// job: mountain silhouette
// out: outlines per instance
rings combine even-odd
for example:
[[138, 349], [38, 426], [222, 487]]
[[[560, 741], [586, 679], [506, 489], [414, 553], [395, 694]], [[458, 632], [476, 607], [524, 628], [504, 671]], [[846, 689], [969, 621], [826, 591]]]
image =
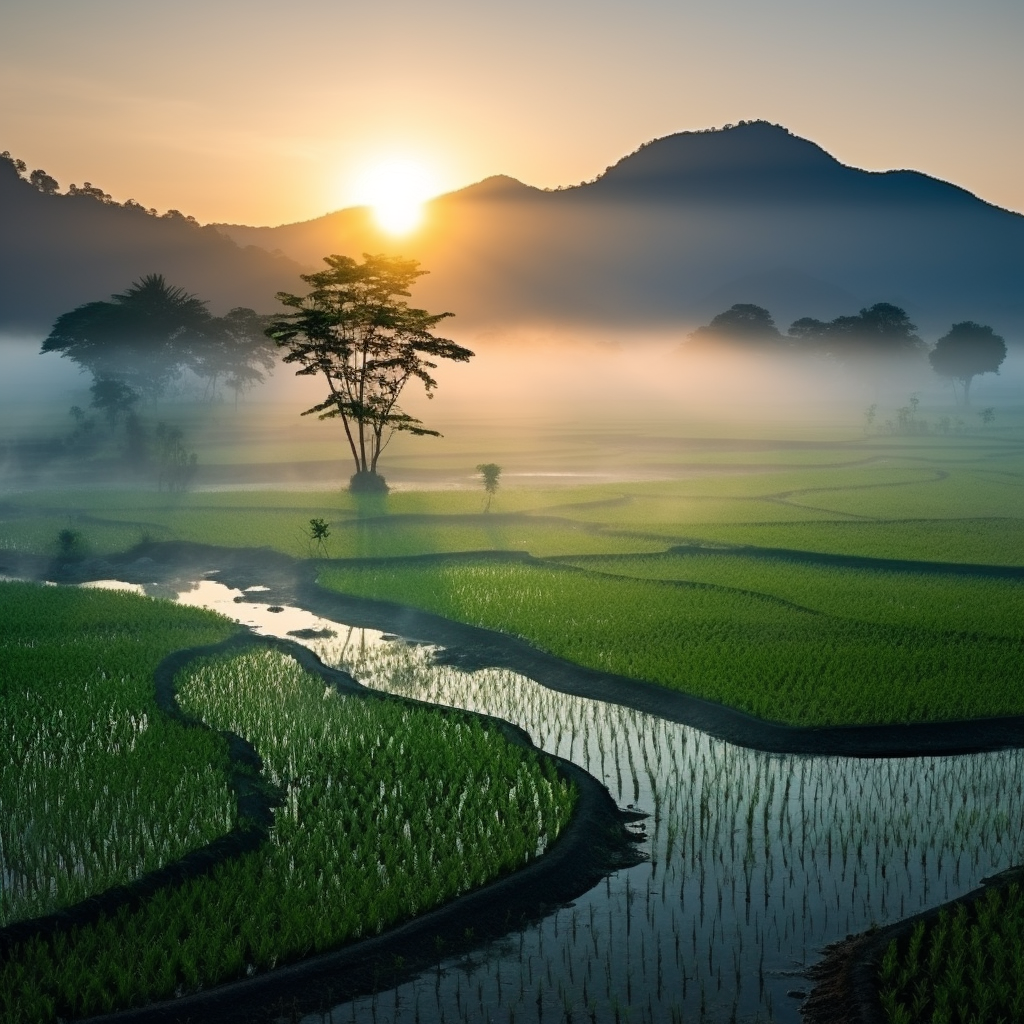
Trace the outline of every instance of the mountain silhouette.
[[616, 329], [638, 326], [678, 329], [700, 323], [737, 301], [767, 306], [783, 327], [802, 315], [829, 319], [882, 300], [904, 306], [925, 332], [935, 335], [964, 319], [988, 321], [1004, 334], [1024, 335], [1024, 216], [988, 204], [961, 188], [914, 171], [869, 172], [844, 165], [815, 144], [767, 122], [750, 122], [723, 129], [681, 133], [650, 142], [604, 171], [594, 181], [559, 190], [540, 190], [500, 175], [429, 202], [423, 228], [407, 238], [393, 240], [376, 228], [369, 210], [355, 207], [299, 224], [270, 228], [219, 225], [238, 242], [278, 250], [311, 267], [326, 253], [396, 252], [419, 259], [431, 273], [417, 286], [416, 302], [457, 312], [461, 323], [574, 322]]
[[258, 249], [243, 249], [214, 228], [204, 228], [178, 212], [158, 217], [136, 204], [121, 205], [110, 201], [99, 189], [77, 194], [44, 193], [20, 176], [13, 161], [0, 158], [0, 223], [3, 227], [3, 244], [0, 248], [0, 330], [45, 333], [59, 315], [83, 303], [108, 299], [148, 273], [161, 273], [170, 282], [209, 301], [215, 312], [222, 313], [235, 306], [249, 306], [263, 312], [277, 309], [273, 296], [278, 289], [296, 287], [300, 267], [288, 258]]
[[768, 308], [783, 329], [800, 316], [831, 319], [880, 301], [904, 307], [928, 338], [963, 320], [987, 322], [1008, 339], [1024, 336], [1024, 217], [984, 202], [961, 188], [914, 171], [869, 172], [844, 165], [815, 144], [767, 122], [748, 122], [722, 129], [680, 133], [647, 143], [587, 183], [556, 190], [537, 189], [500, 174], [427, 203], [422, 227], [404, 238], [384, 234], [366, 207], [347, 208], [306, 222], [270, 227], [219, 224], [201, 228], [77, 196], [44, 196], [0, 165], [0, 216], [18, 225], [0, 256], [0, 327], [20, 322], [42, 324], [79, 302], [105, 296], [145, 273], [156, 272], [217, 304], [273, 309], [275, 290], [303, 291], [297, 272], [320, 269], [325, 254], [389, 253], [417, 258], [430, 273], [415, 286], [414, 304], [458, 314], [451, 328], [572, 324], [611, 330], [665, 329], [682, 334], [735, 303], [751, 302]]

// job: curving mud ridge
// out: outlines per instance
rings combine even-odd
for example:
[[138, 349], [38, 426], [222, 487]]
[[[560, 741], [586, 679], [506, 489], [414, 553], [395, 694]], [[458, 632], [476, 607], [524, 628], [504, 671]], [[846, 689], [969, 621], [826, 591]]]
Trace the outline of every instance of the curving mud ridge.
[[[647, 815], [620, 811], [603, 785], [574, 763], [539, 751], [524, 730], [495, 717], [459, 710], [458, 714], [484, 719], [510, 742], [552, 760], [561, 776], [576, 784], [579, 796], [572, 819], [544, 855], [516, 871], [375, 936], [259, 975], [166, 1001], [87, 1019], [110, 1024], [244, 1024], [288, 1018], [390, 987], [454, 954], [524, 926], [588, 891], [610, 872], [639, 862], [636, 837], [624, 825]], [[254, 777], [263, 767], [255, 748], [234, 733], [226, 733], [232, 761], [231, 784], [237, 794], [240, 825], [212, 843], [125, 886], [119, 886], [52, 915], [16, 923], [0, 931], [0, 953], [22, 940], [87, 925], [124, 907], [139, 907], [156, 892], [209, 873], [219, 864], [257, 848], [266, 839], [279, 795]], [[364, 687], [347, 673], [325, 665], [310, 649], [288, 640], [241, 631], [223, 642], [173, 652], [160, 663], [154, 675], [158, 707], [191, 727], [210, 728], [184, 715], [176, 701], [175, 678], [194, 660], [266, 646], [284, 652], [343, 694], [369, 699], [421, 703]], [[108, 577], [112, 571], [130, 582], [124, 567], [112, 561], [39, 566], [37, 577], [77, 582]], [[156, 562], [144, 561], [147, 582], [160, 573]], [[0, 566], [0, 572], [28, 569], [23, 558], [18, 566]]]
[[[1024, 747], [1024, 715], [962, 721], [821, 727], [793, 726], [760, 719], [730, 707], [647, 682], [582, 667], [537, 649], [524, 640], [503, 633], [459, 623], [428, 612], [393, 603], [343, 595], [317, 585], [315, 578], [321, 562], [300, 561], [267, 549], [234, 549], [175, 542], [142, 545], [123, 555], [72, 563], [22, 558], [21, 573], [64, 582], [115, 577], [129, 582], [180, 584], [183, 588], [213, 571], [218, 581], [239, 589], [260, 585], [270, 588], [252, 596], [254, 602], [297, 606], [320, 616], [442, 646], [442, 661], [464, 669], [505, 668], [521, 673], [554, 690], [632, 708], [692, 727], [736, 745], [770, 752], [867, 757], [938, 756]], [[473, 552], [409, 557], [400, 561], [476, 560], [488, 557], [549, 564], [528, 555], [504, 552]]]
[[[624, 706], [690, 726], [735, 745], [771, 752], [872, 758], [953, 755], [1024, 747], [1024, 715], [954, 721], [840, 726], [794, 726], [760, 719], [733, 708], [644, 681], [586, 668], [540, 650], [524, 640], [492, 630], [468, 625], [400, 604], [344, 595], [319, 586], [315, 579], [322, 562], [301, 561], [268, 549], [235, 549], [181, 542], [143, 544], [122, 555], [68, 562], [4, 552], [0, 573], [72, 583], [114, 577], [128, 582], [180, 584], [183, 590], [206, 574], [234, 588], [269, 587], [250, 598], [255, 602], [297, 606], [317, 615], [444, 647], [441, 661], [464, 669], [505, 668], [521, 673], [554, 690]], [[810, 560], [854, 567], [920, 572], [923, 563], [775, 551], [776, 558], [800, 554]], [[488, 558], [550, 564], [523, 553], [485, 551], [409, 557], [387, 561], [398, 562], [472, 560]], [[960, 573], [1017, 577], [1024, 574], [1024, 568], [984, 566], [957, 566]], [[381, 559], [353, 560], [335, 564], [379, 564]], [[739, 548], [729, 553], [754, 554], [766, 549]]]
[[[206, 575], [240, 590], [257, 585], [270, 588], [252, 596], [255, 602], [298, 606], [323, 617], [439, 645], [443, 662], [468, 670], [487, 667], [509, 668], [558, 691], [626, 706], [693, 727], [737, 745], [773, 752], [877, 758], [959, 754], [1024, 747], [1024, 716], [964, 721], [880, 726], [798, 727], [759, 720], [737, 710], [645, 682], [587, 669], [538, 650], [522, 640], [393, 603], [350, 597], [320, 587], [315, 581], [318, 563], [299, 561], [269, 550], [229, 549], [178, 542], [142, 545], [123, 555], [70, 563], [6, 554], [0, 572], [71, 583], [112, 577], [131, 582], [187, 585]], [[548, 853], [522, 870], [373, 939], [257, 977], [167, 1003], [101, 1018], [109, 1022], [258, 1021], [392, 986], [412, 971], [431, 966], [459, 949], [475, 947], [482, 938], [501, 935], [586, 891], [625, 855], [623, 817], [602, 785], [575, 766], [562, 761], [559, 768], [581, 785], [580, 805], [571, 825]], [[808, 977], [817, 984], [802, 1011], [813, 1024], [847, 1021], [874, 1024], [882, 1020], [875, 979], [880, 958], [890, 939], [903, 937], [919, 920], [939, 914], [939, 908], [832, 946]], [[922, 571], [923, 563], [893, 563], [875, 559], [742, 549], [739, 553], [774, 557], [795, 555], [832, 564], [901, 571]], [[942, 567], [942, 571], [1018, 576], [1024, 569], [981, 566]], [[460, 555], [420, 556], [418, 560], [494, 557], [533, 559], [504, 552], [479, 552]], [[304, 668], [319, 660], [301, 647]], [[987, 890], [981, 888], [962, 899], [975, 900]], [[986, 881], [1002, 885], [1010, 872]]]

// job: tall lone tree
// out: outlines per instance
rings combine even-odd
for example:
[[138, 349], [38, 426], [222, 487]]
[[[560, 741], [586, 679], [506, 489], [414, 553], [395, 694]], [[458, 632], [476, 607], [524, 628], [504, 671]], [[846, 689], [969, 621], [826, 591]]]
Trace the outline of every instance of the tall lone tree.
[[935, 347], [929, 354], [929, 360], [933, 368], [939, 375], [959, 381], [963, 384], [964, 406], [969, 405], [970, 386], [974, 376], [989, 372], [997, 373], [1007, 354], [1007, 349], [1004, 339], [995, 333], [990, 326], [964, 321], [953, 325], [948, 333], [937, 341]]
[[352, 491], [385, 491], [388, 487], [377, 471], [379, 457], [396, 430], [418, 435], [441, 436], [401, 410], [397, 402], [405, 386], [416, 377], [430, 398], [437, 383], [431, 374], [439, 359], [467, 362], [474, 353], [448, 339], [435, 336], [432, 328], [453, 313], [432, 314], [405, 303], [411, 283], [424, 274], [417, 261], [382, 255], [364, 254], [362, 263], [341, 254], [323, 257], [328, 269], [301, 277], [312, 289], [305, 297], [282, 292], [276, 298], [294, 311], [273, 322], [266, 333], [287, 352], [283, 362], [298, 364], [297, 375], [320, 376], [329, 388], [324, 400], [301, 414], [341, 419], [356, 471], [349, 484]]

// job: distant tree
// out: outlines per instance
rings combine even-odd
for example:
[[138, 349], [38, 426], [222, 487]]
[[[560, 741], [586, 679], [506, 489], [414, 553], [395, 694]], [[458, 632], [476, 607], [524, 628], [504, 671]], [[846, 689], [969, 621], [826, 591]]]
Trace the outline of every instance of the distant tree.
[[995, 408], [990, 407], [981, 411], [979, 415], [984, 426], [989, 426], [995, 421]]
[[139, 395], [120, 379], [100, 377], [95, 379], [90, 389], [92, 399], [90, 405], [105, 415], [112, 429], [123, 416], [128, 415], [139, 401]]
[[169, 286], [161, 274], [152, 274], [139, 279], [125, 293], [113, 295], [111, 301], [90, 302], [60, 316], [42, 346], [42, 352], [58, 352], [92, 373], [96, 380], [120, 381], [142, 397], [154, 399], [160, 396], [190, 358], [190, 353], [214, 328], [214, 320], [203, 301], [179, 288]]
[[73, 431], [65, 443], [68, 451], [79, 456], [91, 454], [97, 446], [96, 425], [95, 420], [87, 415], [79, 406], [75, 405], [70, 408], [69, 413], [75, 424]]
[[877, 403], [872, 403], [866, 408], [864, 413], [865, 427], [865, 435], [869, 434], [877, 415]]
[[207, 397], [214, 397], [221, 382], [235, 392], [236, 401], [248, 389], [263, 382], [275, 363], [275, 346], [264, 334], [270, 319], [242, 306], [232, 309], [225, 317], [213, 317], [203, 300], [169, 284], [156, 273], [139, 279], [125, 293], [112, 296], [111, 301], [89, 302], [59, 317], [41, 351], [61, 353], [94, 375], [94, 404], [116, 420], [124, 404], [118, 400], [130, 390], [138, 398], [157, 399], [186, 368], [205, 381]]
[[155, 436], [159, 468], [158, 489], [179, 492], [186, 491], [197, 471], [198, 457], [195, 452], [188, 452], [184, 444], [183, 431], [177, 427], [172, 427], [162, 422], [156, 427]]
[[821, 342], [829, 330], [829, 323], [810, 317], [803, 317], [792, 323], [787, 333], [794, 347], [811, 351], [821, 351]]
[[487, 496], [484, 512], [489, 511], [492, 500], [497, 491], [499, 484], [499, 479], [501, 472], [501, 467], [493, 463], [481, 464], [476, 467], [477, 471], [481, 476], [483, 485]]
[[27, 166], [25, 162], [12, 156], [10, 152], [6, 150], [0, 153], [0, 159], [12, 165], [15, 171], [19, 176], [24, 175], [27, 170]]
[[190, 370], [205, 381], [204, 397], [211, 400], [217, 397], [219, 384], [223, 384], [234, 392], [236, 408], [241, 394], [257, 385], [263, 383], [276, 362], [276, 346], [266, 335], [266, 330], [272, 319], [245, 307], [236, 307], [223, 317], [212, 319], [203, 334], [192, 338], [182, 356]]
[[91, 183], [87, 181], [81, 187], [74, 184], [69, 185], [68, 195], [89, 197], [105, 204], [113, 204], [112, 196]]
[[870, 307], [861, 309], [857, 315], [842, 316], [828, 322], [807, 317], [797, 320], [790, 326], [788, 334], [800, 348], [830, 356], [841, 362], [854, 363], [866, 360], [914, 358], [924, 354], [924, 343], [915, 333], [917, 329], [903, 309], [889, 303], [877, 303]]
[[41, 192], [45, 194], [55, 194], [59, 192], [60, 187], [57, 181], [43, 170], [39, 169], [35, 169], [29, 174], [29, 182]]
[[995, 334], [991, 327], [968, 321], [953, 324], [948, 333], [938, 340], [928, 357], [933, 369], [940, 375], [962, 383], [964, 406], [968, 405], [971, 382], [975, 376], [990, 372], [997, 373], [1007, 354], [1006, 344], [1003, 338]]
[[377, 471], [379, 457], [395, 431], [440, 436], [400, 409], [397, 402], [408, 381], [418, 378], [430, 398], [437, 383], [430, 373], [439, 358], [467, 362], [474, 353], [452, 341], [431, 334], [434, 327], [451, 313], [431, 314], [407, 305], [408, 287], [423, 273], [415, 260], [365, 254], [363, 264], [341, 254], [324, 257], [329, 269], [301, 277], [314, 288], [306, 297], [280, 292], [277, 299], [295, 311], [273, 322], [266, 333], [287, 352], [283, 362], [299, 364], [297, 375], [320, 376], [327, 383], [327, 398], [302, 414], [341, 419], [356, 471], [349, 484], [352, 491], [384, 491], [388, 487]]
[[726, 342], [751, 343], [761, 345], [778, 343], [783, 339], [769, 311], [757, 305], [746, 303], [735, 304], [728, 310], [715, 316], [708, 325], [697, 328], [689, 336], [691, 343], [717, 343]]
[[149, 460], [149, 443], [148, 432], [140, 417], [134, 410], [130, 410], [125, 417], [125, 435], [124, 458], [128, 465], [135, 470], [142, 470]]

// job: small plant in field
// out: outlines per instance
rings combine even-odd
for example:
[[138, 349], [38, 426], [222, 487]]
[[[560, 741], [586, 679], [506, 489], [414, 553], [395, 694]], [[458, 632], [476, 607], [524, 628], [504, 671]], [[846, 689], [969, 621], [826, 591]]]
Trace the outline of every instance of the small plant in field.
[[866, 408], [864, 413], [865, 429], [865, 434], [869, 434], [876, 418], [878, 408], [877, 403], [872, 403]]
[[994, 422], [995, 416], [995, 409], [990, 407], [980, 411], [979, 416], [982, 422], [983, 426], [989, 426]]
[[322, 518], [310, 518], [307, 533], [311, 552], [315, 544], [317, 552], [318, 551], [325, 556], [327, 553], [326, 543], [330, 536], [330, 528], [328, 522]]
[[70, 528], [66, 528], [59, 531], [57, 541], [59, 554], [62, 559], [71, 559], [82, 556], [84, 552], [84, 541], [80, 532]]
[[476, 468], [482, 479], [483, 486], [487, 495], [484, 511], [488, 512], [492, 501], [497, 491], [499, 484], [499, 479], [501, 472], [501, 467], [493, 463], [487, 463], [485, 464], [479, 464]]

